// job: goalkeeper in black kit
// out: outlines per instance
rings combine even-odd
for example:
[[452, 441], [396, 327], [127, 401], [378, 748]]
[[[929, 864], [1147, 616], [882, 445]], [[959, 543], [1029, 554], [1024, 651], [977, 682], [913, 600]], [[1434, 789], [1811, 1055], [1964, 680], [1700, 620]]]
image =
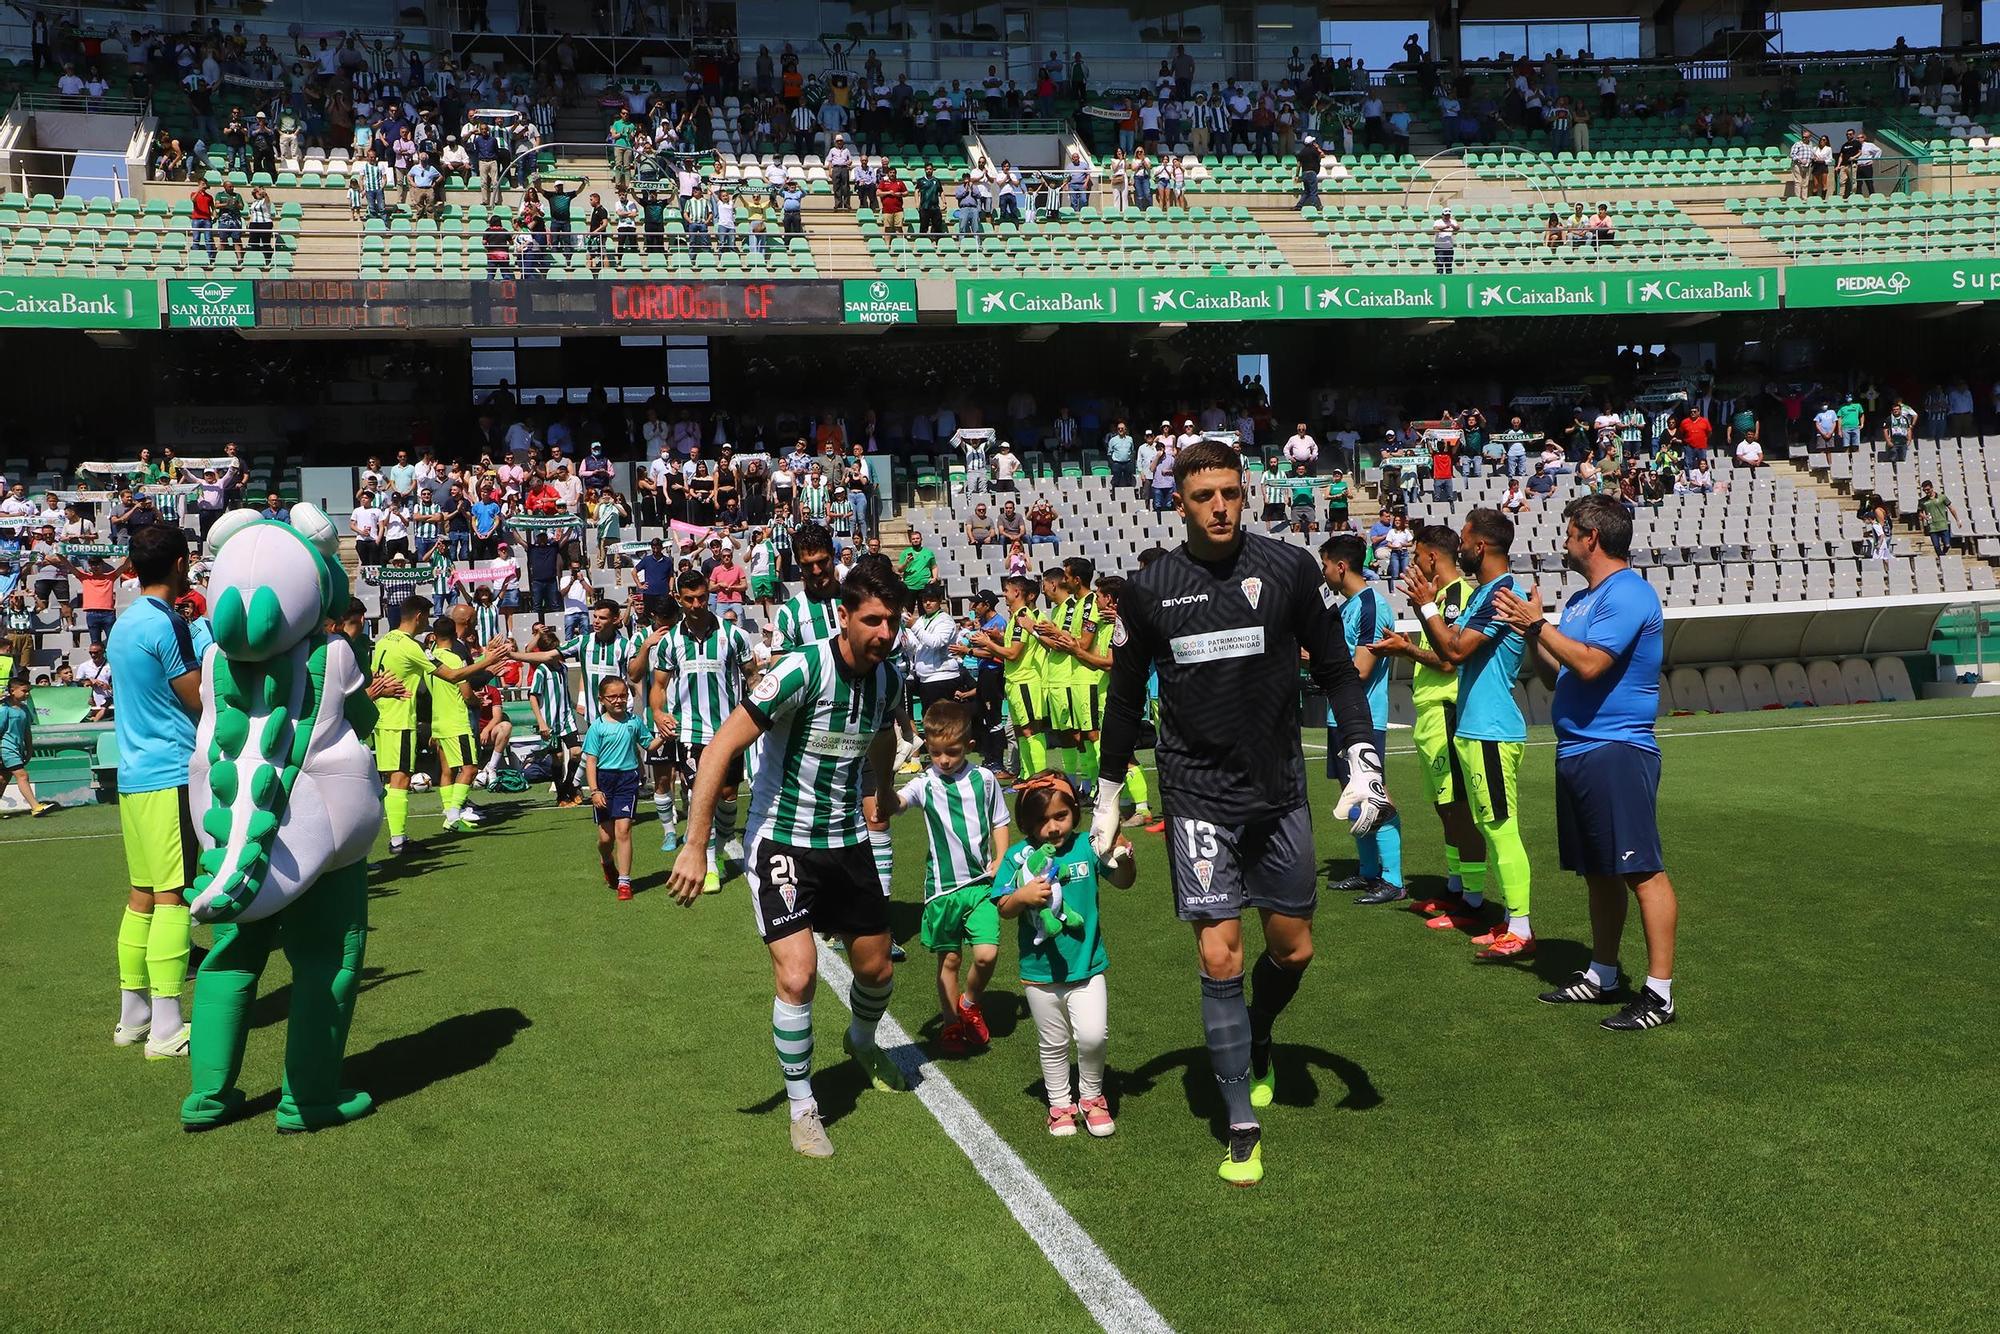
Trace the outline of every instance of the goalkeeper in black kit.
[[[1269, 1106], [1276, 1092], [1270, 1053], [1273, 1023], [1296, 992], [1312, 954], [1311, 920], [1316, 906], [1318, 862], [1308, 807], [1297, 703], [1300, 649], [1331, 710], [1351, 775], [1334, 808], [1362, 836], [1393, 811], [1383, 780], [1365, 692], [1346, 647], [1333, 593], [1306, 550], [1242, 531], [1244, 482], [1240, 457], [1224, 443], [1202, 442], [1180, 451], [1175, 468], [1176, 504], [1186, 523], [1186, 541], [1130, 579], [1118, 605], [1110, 686], [1102, 733], [1102, 766], [1090, 837], [1100, 859], [1116, 855], [1122, 781], [1132, 760], [1151, 670], [1158, 671], [1157, 760], [1177, 913], [1194, 927], [1200, 964], [1203, 1023], [1214, 1072], [1227, 1109], [1229, 1150], [1219, 1174], [1235, 1186], [1254, 1186], [1263, 1176], [1258, 1109]], [[1255, 966], [1246, 1006], [1241, 915], [1247, 906], [1262, 915], [1266, 948]]]

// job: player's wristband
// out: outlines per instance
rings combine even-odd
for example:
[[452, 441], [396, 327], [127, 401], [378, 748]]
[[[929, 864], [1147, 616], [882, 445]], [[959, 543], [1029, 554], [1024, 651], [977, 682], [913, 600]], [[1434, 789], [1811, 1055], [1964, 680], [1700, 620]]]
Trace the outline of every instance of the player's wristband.
[[1425, 620], [1440, 615], [1440, 610], [1435, 602], [1425, 602], [1419, 608], [1420, 617]]

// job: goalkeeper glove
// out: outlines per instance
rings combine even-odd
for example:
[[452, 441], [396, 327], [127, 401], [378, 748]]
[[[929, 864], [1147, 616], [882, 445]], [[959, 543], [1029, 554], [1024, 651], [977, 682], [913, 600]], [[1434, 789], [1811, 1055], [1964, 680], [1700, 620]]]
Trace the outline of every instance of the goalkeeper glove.
[[1352, 820], [1352, 833], [1357, 837], [1365, 836], [1393, 815], [1395, 809], [1385, 788], [1380, 757], [1372, 743], [1350, 744], [1345, 753], [1349, 777], [1336, 802], [1335, 811], [1336, 818]]

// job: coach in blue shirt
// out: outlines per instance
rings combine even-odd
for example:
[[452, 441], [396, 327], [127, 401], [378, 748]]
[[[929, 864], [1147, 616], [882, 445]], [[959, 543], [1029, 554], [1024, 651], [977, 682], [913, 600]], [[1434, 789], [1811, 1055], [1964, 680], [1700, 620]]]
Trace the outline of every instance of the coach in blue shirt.
[[1628, 562], [1633, 523], [1621, 504], [1609, 495], [1591, 495], [1572, 503], [1566, 515], [1565, 562], [1585, 577], [1589, 587], [1566, 602], [1557, 627], [1547, 626], [1540, 608], [1505, 590], [1495, 594], [1498, 615], [1521, 629], [1533, 646], [1536, 672], [1553, 689], [1552, 718], [1557, 739], [1556, 794], [1561, 864], [1587, 879], [1593, 934], [1592, 960], [1586, 972], [1540, 999], [1550, 1003], [1616, 1003], [1619, 986], [1618, 956], [1629, 892], [1638, 898], [1648, 953], [1648, 974], [1636, 997], [1602, 1025], [1615, 1031], [1639, 1031], [1673, 1022], [1672, 976], [1677, 918], [1676, 896], [1664, 867], [1656, 810], [1661, 756], [1654, 733], [1663, 650], [1663, 618], [1659, 596]]

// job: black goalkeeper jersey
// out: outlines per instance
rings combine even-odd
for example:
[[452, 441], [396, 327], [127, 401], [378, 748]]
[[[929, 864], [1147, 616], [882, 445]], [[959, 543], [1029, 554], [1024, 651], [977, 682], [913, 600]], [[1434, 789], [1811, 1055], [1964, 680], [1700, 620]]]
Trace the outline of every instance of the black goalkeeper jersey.
[[1183, 544], [1133, 577], [1119, 603], [1110, 691], [1102, 734], [1102, 772], [1107, 780], [1125, 776], [1147, 695], [1148, 672], [1157, 668], [1160, 709], [1156, 758], [1168, 810], [1221, 823], [1239, 823], [1285, 813], [1304, 804], [1306, 789], [1298, 711], [1300, 649], [1310, 656], [1312, 678], [1326, 695], [1343, 746], [1372, 739], [1366, 692], [1347, 650], [1335, 601], [1314, 558], [1300, 548], [1247, 532], [1235, 553], [1217, 564], [1198, 561]]

